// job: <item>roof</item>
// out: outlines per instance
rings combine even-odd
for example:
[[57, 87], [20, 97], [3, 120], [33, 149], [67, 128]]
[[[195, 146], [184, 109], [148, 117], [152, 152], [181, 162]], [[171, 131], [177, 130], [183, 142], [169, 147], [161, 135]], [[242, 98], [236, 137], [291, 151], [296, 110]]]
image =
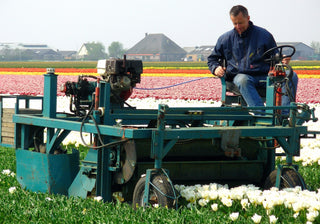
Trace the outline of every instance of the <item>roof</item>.
[[163, 34], [146, 34], [145, 38], [144, 38], [126, 52], [126, 54], [186, 54], [186, 51], [179, 46], [174, 42]]
[[302, 45], [313, 50], [313, 48], [307, 45], [302, 42], [277, 42], [277, 46], [286, 45], [292, 45], [293, 47], [297, 47], [298, 45]]
[[33, 44], [15, 43], [0, 43], [0, 49], [11, 49], [28, 50], [54, 50], [48, 46], [49, 45], [43, 44]]
[[[191, 51], [188, 52], [189, 56], [191, 54], [204, 54], [208, 52], [210, 52], [210, 53], [214, 50], [214, 46], [212, 45], [204, 45], [202, 46], [196, 47]], [[311, 50], [313, 50], [314, 49], [307, 45], [302, 42], [277, 42], [277, 46], [288, 45], [290, 45], [296, 48], [299, 46], [301, 47], [302, 46]]]
[[213, 45], [202, 45], [204, 46], [197, 47], [192, 51], [188, 53], [191, 54], [202, 54], [206, 52], [210, 52], [211, 53], [213, 51], [214, 47]]
[[183, 47], [184, 50], [188, 53], [193, 51], [196, 47]]
[[51, 54], [58, 55], [59, 53], [51, 49], [26, 49], [27, 51], [31, 51], [35, 53], [40, 55]]
[[59, 51], [60, 54], [65, 57], [67, 56], [71, 56], [77, 54], [77, 51]]
[[85, 43], [82, 45], [88, 49], [93, 49], [95, 45], [95, 43]]
[[277, 45], [291, 45], [295, 46], [302, 43], [303, 42], [277, 42]]

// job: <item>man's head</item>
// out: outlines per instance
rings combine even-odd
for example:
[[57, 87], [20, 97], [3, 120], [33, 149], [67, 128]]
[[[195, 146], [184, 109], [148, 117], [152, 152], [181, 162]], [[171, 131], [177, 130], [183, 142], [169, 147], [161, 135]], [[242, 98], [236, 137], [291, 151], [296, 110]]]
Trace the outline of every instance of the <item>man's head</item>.
[[248, 29], [250, 17], [247, 10], [244, 6], [240, 5], [237, 5], [232, 7], [229, 14], [230, 14], [230, 18], [234, 26], [234, 27], [239, 34], [241, 34]]

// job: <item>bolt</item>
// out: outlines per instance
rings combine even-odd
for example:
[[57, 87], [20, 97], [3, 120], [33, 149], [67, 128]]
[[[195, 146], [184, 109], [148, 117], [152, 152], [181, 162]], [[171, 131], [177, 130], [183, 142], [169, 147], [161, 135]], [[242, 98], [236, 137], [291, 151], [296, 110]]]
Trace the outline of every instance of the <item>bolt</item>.
[[48, 75], [49, 74], [54, 74], [55, 73], [55, 69], [53, 68], [48, 68], [46, 70]]

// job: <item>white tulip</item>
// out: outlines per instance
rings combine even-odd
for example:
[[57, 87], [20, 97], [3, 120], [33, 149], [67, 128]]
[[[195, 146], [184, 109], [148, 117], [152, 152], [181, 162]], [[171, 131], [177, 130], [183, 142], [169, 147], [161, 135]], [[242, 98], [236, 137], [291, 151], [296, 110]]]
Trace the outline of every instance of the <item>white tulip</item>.
[[250, 219], [252, 219], [254, 223], [260, 223], [261, 221], [262, 216], [259, 215], [255, 213], [253, 217]]
[[103, 198], [101, 196], [97, 196], [93, 198], [94, 200], [95, 201], [99, 201], [97, 202], [102, 201]]
[[10, 176], [11, 172], [11, 170], [7, 169], [4, 170], [3, 169], [1, 173], [5, 175]]
[[232, 206], [233, 200], [228, 198], [222, 198], [221, 201], [225, 206], [230, 207]]
[[218, 192], [215, 190], [211, 190], [209, 191], [209, 195], [208, 195], [210, 200], [216, 200], [218, 197]]
[[269, 215], [269, 220], [271, 224], [273, 224], [277, 222], [278, 218], [276, 216], [272, 215], [270, 217]]
[[9, 189], [9, 193], [12, 194], [15, 192], [16, 192], [17, 188], [16, 190], [16, 187], [10, 187]]
[[191, 202], [187, 204], [187, 208], [189, 208], [189, 209], [193, 207], [194, 207], [195, 204]]
[[202, 207], [206, 206], [209, 201], [210, 200], [204, 199], [200, 199], [198, 202], [198, 204]]
[[217, 211], [218, 209], [218, 205], [219, 204], [215, 203], [211, 205], [211, 209], [214, 211]]
[[233, 212], [235, 213], [231, 213], [229, 216], [232, 221], [233, 221], [237, 220], [239, 216], [239, 212]]
[[243, 209], [246, 209], [248, 207], [249, 203], [248, 199], [246, 198], [244, 199], [242, 199], [240, 203], [241, 203]]
[[307, 218], [308, 221], [312, 222], [319, 216], [319, 212], [317, 211], [313, 211], [311, 212], [310, 212], [306, 214]]

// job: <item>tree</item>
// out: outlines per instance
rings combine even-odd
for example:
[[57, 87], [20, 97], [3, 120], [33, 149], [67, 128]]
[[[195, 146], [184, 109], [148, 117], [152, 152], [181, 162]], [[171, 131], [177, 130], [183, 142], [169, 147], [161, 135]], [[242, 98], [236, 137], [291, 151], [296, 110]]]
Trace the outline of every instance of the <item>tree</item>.
[[312, 41], [311, 46], [315, 51], [314, 50], [314, 54], [313, 59], [315, 60], [319, 60], [320, 58], [320, 42], [318, 42]]
[[316, 54], [320, 54], [320, 42], [312, 41], [311, 43], [311, 47], [314, 49]]
[[119, 42], [112, 42], [110, 46], [108, 48], [109, 56], [111, 57], [118, 58], [122, 58], [124, 54], [126, 51], [126, 49], [123, 49], [123, 45]]
[[16, 48], [17, 49], [12, 49], [6, 46], [0, 52], [0, 60], [3, 61], [25, 61], [34, 59], [34, 55], [35, 56], [33, 52], [29, 50], [23, 50]]
[[107, 54], [105, 52], [105, 48], [103, 44], [99, 42], [90, 42], [85, 44], [87, 51], [88, 52], [84, 59], [87, 60], [96, 60], [103, 59], [107, 58]]

